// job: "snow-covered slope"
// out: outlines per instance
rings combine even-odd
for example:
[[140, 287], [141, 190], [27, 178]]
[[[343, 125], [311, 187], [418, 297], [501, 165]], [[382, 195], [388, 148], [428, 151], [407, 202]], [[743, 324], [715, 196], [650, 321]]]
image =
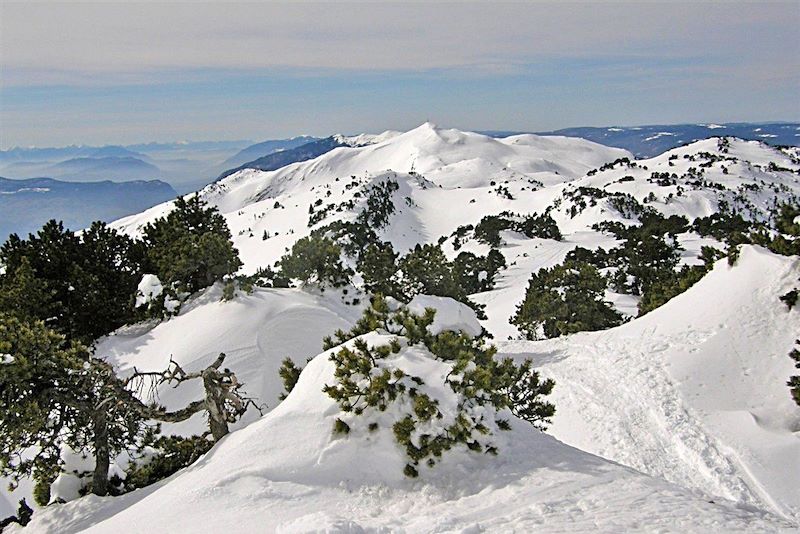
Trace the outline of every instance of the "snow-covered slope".
[[[495, 139], [477, 134], [439, 128], [427, 123], [402, 135], [392, 132], [369, 138], [373, 145], [338, 148], [315, 159], [268, 172], [244, 170], [204, 189], [200, 194], [224, 213], [247, 273], [273, 264], [294, 242], [316, 228], [337, 220], [353, 220], [364, 205], [364, 198], [371, 187], [392, 180], [399, 186], [391, 195], [395, 211], [379, 234], [401, 253], [419, 243], [434, 243], [463, 225], [475, 224], [485, 216], [508, 212], [527, 214], [549, 210], [564, 235], [564, 241], [531, 239], [506, 231], [501, 249], [510, 267], [501, 273], [496, 291], [475, 296], [475, 300], [487, 306], [487, 328], [501, 339], [519, 335], [508, 320], [521, 298], [531, 272], [560, 263], [575, 246], [590, 248], [614, 246], [614, 239], [590, 229], [596, 223], [609, 220], [632, 224], [638, 218], [615, 207], [615, 195], [625, 194], [666, 215], [684, 215], [688, 220], [718, 212], [721, 208], [737, 209], [746, 217], [763, 221], [774, 202], [797, 202], [800, 197], [800, 162], [790, 150], [781, 151], [758, 142], [710, 138], [647, 160], [633, 160], [629, 153], [578, 139], [524, 135]], [[171, 209], [171, 202], [116, 222], [114, 226], [135, 235], [141, 226]], [[692, 234], [681, 236], [685, 262], [694, 264], [701, 247], [718, 243]], [[635, 314], [636, 301], [626, 296], [608, 295], [622, 311]], [[473, 240], [460, 249], [485, 255], [490, 248]], [[442, 246], [451, 257], [457, 254], [451, 239]]]
[[558, 385], [553, 396], [558, 410], [551, 433], [566, 443], [682, 485], [764, 508], [800, 522], [800, 413], [784, 385], [794, 368], [786, 354], [800, 331], [800, 312], [790, 311], [776, 298], [796, 286], [800, 271], [798, 259], [777, 256], [757, 247], [744, 247], [736, 267], [722, 259], [708, 275], [686, 292], [653, 312], [617, 328], [537, 342], [506, 342], [500, 352], [520, 359], [532, 358], [543, 374], [555, 378]]
[[[268, 415], [227, 437], [195, 465], [153, 487], [116, 499], [88, 498], [36, 516], [30, 531], [89, 532], [365, 532], [519, 532], [537, 530], [611, 532], [638, 530], [677, 532], [790, 531], [791, 524], [765, 512], [739, 507], [730, 502], [716, 501], [563, 444], [514, 418], [511, 431], [496, 435], [499, 456], [470, 452], [465, 447], [448, 452], [434, 469], [424, 469], [419, 480], [408, 479], [401, 473], [405, 459], [402, 449], [394, 443], [390, 427], [383, 425], [376, 431], [354, 429], [345, 437], [332, 435], [331, 429], [340, 409], [321, 389], [334, 381], [334, 365], [325, 352], [309, 363], [289, 397]], [[411, 369], [433, 387], [445, 378], [444, 366], [419, 347], [405, 347], [392, 360], [400, 369]], [[371, 345], [386, 344], [393, 336], [371, 333], [361, 338]]]
[[[527, 135], [496, 139], [477, 134], [439, 128], [427, 123], [406, 133], [386, 132], [366, 146], [337, 148], [315, 159], [290, 165], [275, 171], [243, 170], [203, 189], [201, 195], [224, 213], [248, 273], [271, 264], [298, 239], [309, 233], [309, 206], [345, 206], [354, 201], [356, 209], [367, 187], [390, 179], [398, 182], [401, 188], [393, 194], [397, 210], [386, 235], [401, 251], [419, 242], [430, 242], [450, 233], [461, 225], [474, 223], [485, 215], [511, 209], [519, 211], [543, 210], [549, 202], [549, 193], [533, 198], [528, 195], [544, 186], [575, 180], [591, 169], [618, 158], [631, 156], [627, 152], [572, 138], [549, 138]], [[143, 224], [170, 211], [171, 202], [116, 222], [116, 227], [134, 235]], [[334, 209], [318, 225], [337, 219], [350, 219], [356, 216], [354, 208]], [[522, 194], [516, 202], [504, 196], [499, 187], [505, 184], [515, 195]]]
[[[204, 368], [213, 362], [222, 351], [226, 354], [225, 366], [234, 370], [248, 394], [265, 404], [267, 410], [274, 408], [283, 389], [278, 372], [282, 360], [290, 356], [299, 366], [320, 352], [323, 338], [338, 329], [348, 329], [361, 314], [362, 307], [344, 304], [340, 294], [329, 291], [323, 296], [291, 289], [256, 289], [252, 295], [241, 293], [232, 301], [221, 301], [221, 287], [215, 286], [185, 306], [179, 315], [150, 329], [145, 325], [123, 329], [99, 342], [94, 353], [113, 363], [123, 375], [135, 367], [141, 371], [156, 371], [166, 369], [172, 359], [188, 372]], [[187, 382], [176, 389], [164, 384], [158, 391], [159, 402], [171, 409], [181, 407], [202, 396], [202, 383]], [[206, 429], [202, 413], [185, 422], [164, 429], [188, 435], [201, 433]], [[258, 417], [252, 409], [238, 425], [243, 426]]]
[[[202, 517], [198, 530], [271, 530], [288, 532], [437, 531], [454, 532], [547, 530], [774, 531], [800, 523], [798, 456], [800, 419], [784, 385], [793, 367], [786, 355], [800, 329], [797, 311], [789, 312], [776, 298], [798, 283], [798, 262], [747, 246], [734, 268], [722, 262], [699, 283], [658, 310], [615, 329], [539, 342], [523, 342], [508, 321], [524, 294], [531, 272], [560, 263], [573, 247], [613, 247], [616, 239], [591, 228], [601, 221], [637, 222], [637, 215], [620, 208], [612, 196], [621, 192], [664, 214], [694, 218], [734, 207], [746, 217], [763, 221], [774, 202], [797, 202], [800, 186], [798, 154], [736, 139], [700, 141], [647, 160], [633, 160], [628, 153], [576, 139], [525, 135], [499, 139], [425, 125], [409, 132], [361, 139], [367, 146], [338, 148], [319, 157], [272, 171], [241, 170], [199, 193], [224, 213], [248, 273], [272, 264], [298, 239], [324, 224], [356, 218], [370, 189], [393, 180], [398, 188], [390, 194], [395, 210], [378, 233], [401, 253], [419, 243], [440, 242], [450, 258], [465, 250], [485, 256], [490, 246], [468, 237], [455, 246], [454, 229], [506, 211], [523, 214], [550, 212], [564, 235], [563, 241], [533, 238], [504, 230], [499, 248], [509, 264], [497, 276], [495, 289], [471, 297], [487, 307], [483, 325], [500, 343], [501, 352], [518, 358], [531, 357], [544, 375], [556, 379], [553, 435], [576, 449], [520, 426], [504, 437], [504, 451], [494, 464], [463, 455], [417, 484], [406, 481], [393, 469], [399, 459], [384, 440], [345, 444], [329, 436], [335, 406], [319, 391], [332, 370], [323, 356], [312, 361], [289, 399], [278, 406], [280, 360], [289, 355], [299, 364], [320, 351], [322, 336], [353, 323], [362, 310], [338, 293], [313, 294], [306, 289], [264, 290], [223, 303], [216, 287], [183, 308], [178, 316], [150, 329], [128, 329], [101, 341], [97, 351], [125, 372], [133, 368], [163, 369], [172, 357], [188, 370], [208, 365], [221, 351], [251, 393], [267, 404], [268, 414], [254, 422], [255, 413], [199, 463], [165, 483], [116, 499], [87, 498], [39, 515], [34, 531], [76, 531], [93, 525], [101, 533], [160, 520], [167, 530], [182, 518]], [[166, 204], [114, 223], [131, 234], [172, 207]], [[680, 235], [684, 262], [693, 263], [702, 246], [718, 242], [689, 233]], [[200, 394], [196, 389], [159, 391], [161, 402], [175, 407]], [[635, 314], [636, 298], [608, 293], [619, 309]], [[171, 430], [194, 434], [202, 427], [199, 417]]]

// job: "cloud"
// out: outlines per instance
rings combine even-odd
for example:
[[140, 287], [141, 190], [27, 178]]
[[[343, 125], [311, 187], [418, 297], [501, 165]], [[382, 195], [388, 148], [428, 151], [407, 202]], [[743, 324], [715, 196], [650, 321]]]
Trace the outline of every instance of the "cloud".
[[474, 70], [488, 74], [513, 71], [520, 65], [550, 58], [588, 58], [619, 55], [643, 58], [685, 57], [701, 52], [709, 56], [740, 57], [743, 64], [800, 51], [794, 32], [800, 17], [797, 4], [701, 4], [684, 3], [606, 4], [590, 3], [350, 4], [330, 3], [254, 4], [189, 2], [173, 4], [138, 3], [69, 4], [65, 3], [3, 3], [0, 9], [0, 65], [5, 85], [64, 83], [128, 83], [202, 69], [262, 70], [267, 69], [309, 69], [421, 71], [440, 69]]
[[611, 3], [358, 3], [132, 3], [0, 2], [0, 147], [25, 144], [118, 143], [186, 138], [266, 138], [311, 133], [378, 131], [409, 128], [426, 119], [460, 128], [538, 130], [580, 125], [747, 120], [795, 120], [800, 118], [797, 90], [800, 79], [800, 3], [669, 2]]

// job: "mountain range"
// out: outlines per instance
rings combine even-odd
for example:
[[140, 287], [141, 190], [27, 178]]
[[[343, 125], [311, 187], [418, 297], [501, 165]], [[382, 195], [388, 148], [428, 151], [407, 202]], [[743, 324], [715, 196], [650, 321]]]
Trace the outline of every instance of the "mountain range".
[[177, 193], [170, 185], [162, 181], [96, 182], [67, 182], [46, 178], [15, 180], [0, 178], [0, 241], [4, 241], [9, 234], [16, 233], [24, 236], [37, 230], [50, 219], [63, 220], [66, 227], [76, 230], [84, 228], [96, 220], [111, 221], [176, 197]]
[[[251, 410], [220, 443], [194, 464], [157, 484], [119, 497], [77, 497], [74, 475], [64, 472], [53, 486], [56, 496], [71, 502], [37, 511], [25, 532], [115, 532], [187, 529], [202, 532], [536, 531], [792, 532], [800, 525], [800, 413], [785, 384], [794, 367], [787, 356], [800, 328], [799, 310], [787, 308], [778, 298], [798, 285], [800, 265], [796, 256], [782, 256], [756, 245], [742, 246], [735, 262], [723, 257], [692, 287], [647, 314], [637, 313], [640, 296], [609, 287], [603, 296], [626, 320], [613, 328], [530, 341], [511, 320], [535, 272], [559, 265], [578, 247], [597, 253], [621, 244], [608, 227], [639, 225], [650, 209], [664, 217], [681, 216], [689, 222], [733, 212], [750, 221], [770, 223], [779, 204], [800, 205], [800, 149], [733, 137], [673, 140], [668, 151], [637, 158], [632, 151], [570, 136], [486, 135], [424, 124], [410, 131], [318, 140], [321, 154], [297, 147], [270, 155], [255, 168], [239, 168], [197, 192], [224, 216], [247, 275], [274, 264], [301, 239], [330, 224], [355, 222], [375, 201], [386, 207], [385, 218], [370, 227], [402, 255], [421, 245], [438, 245], [449, 260], [464, 252], [486, 257], [494, 248], [506, 261], [491, 289], [469, 295], [486, 313], [481, 319], [467, 306], [443, 297], [417, 296], [437, 309], [437, 319], [462, 331], [486, 330], [501, 356], [520, 362], [529, 359], [544, 378], [555, 378], [553, 425], [543, 434], [515, 417], [496, 439], [497, 456], [456, 447], [433, 467], [421, 466], [418, 479], [403, 476], [404, 453], [394, 441], [390, 410], [380, 416], [381, 426], [334, 435], [331, 430], [343, 412], [322, 389], [336, 378], [331, 355], [343, 347], [323, 351], [322, 337], [353, 326], [369, 302], [355, 260], [341, 257], [354, 274], [345, 288], [324, 288], [311, 283], [292, 288], [257, 288], [225, 300], [219, 283], [188, 300], [174, 318], [126, 327], [96, 342], [96, 353], [122, 373], [163, 369], [172, 360], [188, 371], [203, 369], [223, 351], [250, 394], [265, 404], [264, 416]], [[489, 244], [475, 230], [488, 217], [513, 217], [547, 213], [559, 228], [561, 239], [531, 236], [511, 227], [497, 229], [497, 243]], [[401, 341], [391, 359], [398, 367], [423, 377], [422, 383], [439, 389], [450, 374], [427, 351]], [[704, 246], [724, 250], [728, 245], [688, 224], [675, 234], [682, 266], [703, 265]], [[119, 231], [138, 237], [144, 225], [174, 209], [170, 201], [112, 222]], [[185, 405], [199, 391], [160, 384], [158, 401], [169, 409]], [[286, 356], [304, 370], [286, 400], [278, 371]], [[184, 422], [165, 426], [165, 433], [199, 434], [207, 425], [200, 414]], [[395, 336], [382, 328], [360, 337], [369, 347], [390, 343]], [[459, 400], [443, 394], [436, 400], [444, 407]], [[301, 161], [280, 160], [291, 151]]]

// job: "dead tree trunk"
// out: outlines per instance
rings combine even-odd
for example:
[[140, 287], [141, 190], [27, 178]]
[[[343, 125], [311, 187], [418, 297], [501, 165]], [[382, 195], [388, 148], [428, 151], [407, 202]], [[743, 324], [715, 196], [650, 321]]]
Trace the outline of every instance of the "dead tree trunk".
[[144, 407], [143, 412], [146, 417], [166, 422], [177, 422], [182, 421], [201, 411], [207, 411], [209, 430], [216, 442], [229, 433], [229, 423], [236, 421], [251, 405], [260, 411], [260, 407], [251, 399], [239, 391], [242, 385], [230, 369], [219, 370], [226, 356], [222, 352], [215, 361], [202, 371], [187, 374], [176, 362], [171, 361], [170, 368], [162, 372], [135, 373], [128, 381], [148, 377], [156, 377], [159, 383], [173, 383], [178, 384], [184, 381], [201, 378], [203, 382], [205, 395], [203, 401], [195, 401], [185, 408], [174, 412], [168, 412], [162, 408]]
[[208, 418], [209, 428], [215, 441], [219, 441], [223, 437], [229, 433], [228, 420], [227, 422], [225, 403], [225, 393], [223, 388], [220, 384], [217, 369], [209, 368], [202, 372], [203, 383], [206, 396], [204, 406], [208, 413]]

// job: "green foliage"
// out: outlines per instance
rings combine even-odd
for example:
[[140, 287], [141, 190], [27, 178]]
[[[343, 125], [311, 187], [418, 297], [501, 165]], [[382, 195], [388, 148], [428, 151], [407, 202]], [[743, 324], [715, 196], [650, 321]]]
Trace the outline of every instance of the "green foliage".
[[792, 310], [795, 305], [797, 304], [799, 293], [797, 288], [794, 289], [779, 297], [780, 300], [787, 306], [789, 310]]
[[547, 213], [539, 215], [535, 213], [527, 216], [516, 215], [508, 211], [496, 216], [484, 216], [474, 229], [474, 237], [479, 241], [494, 247], [499, 247], [502, 243], [500, 232], [506, 230], [511, 230], [519, 232], [530, 238], [536, 238], [562, 240], [562, 235], [554, 219]]
[[229, 301], [234, 299], [236, 288], [236, 281], [228, 279], [230, 280], [226, 280], [223, 286], [223, 293], [221, 299], [223, 301]]
[[800, 215], [800, 205], [782, 204], [778, 209], [775, 219], [775, 224], [776, 230], [782, 234], [796, 237], [800, 237], [800, 223], [795, 222]]
[[0, 262], [6, 266], [6, 274], [0, 276], [0, 286], [3, 295], [0, 299], [0, 311], [17, 315], [23, 318], [46, 320], [48, 326], [73, 339], [88, 343], [134, 319], [133, 297], [142, 273], [143, 252], [141, 246], [102, 223], [96, 222], [79, 237], [56, 221], [48, 221], [36, 235], [31, 234], [26, 241], [13, 234], [0, 249]]
[[193, 463], [212, 448], [214, 442], [202, 436], [184, 437], [180, 436], [160, 436], [152, 446], [159, 451], [143, 465], [136, 465], [128, 472], [124, 481], [124, 490], [129, 491], [148, 486], [171, 475]]
[[581, 331], [601, 330], [615, 326], [622, 322], [622, 318], [604, 299], [607, 282], [592, 264], [572, 261], [568, 261], [550, 269], [544, 268], [531, 276], [524, 300], [517, 308], [517, 312], [511, 320], [528, 339], [550, 338]]
[[284, 388], [284, 392], [280, 396], [280, 400], [284, 400], [292, 391], [298, 380], [302, 370], [301, 368], [297, 367], [291, 359], [287, 357], [283, 360], [279, 371], [279, 375], [282, 381]]
[[[105, 460], [105, 473], [100, 461], [95, 472], [107, 476], [107, 458], [125, 450], [131, 450], [146, 444], [152, 437], [152, 428], [147, 425], [140, 412], [117, 393], [118, 379], [109, 365], [92, 357], [86, 347], [75, 342], [67, 342], [64, 337], [46, 328], [42, 322], [24, 322], [15, 317], [0, 314], [0, 355], [5, 355], [0, 366], [0, 401], [4, 408], [0, 413], [0, 474], [15, 480], [32, 477], [42, 485], [36, 493], [41, 499], [47, 495], [46, 489], [62, 468], [60, 453], [65, 444], [77, 452], [83, 452]], [[107, 478], [94, 478], [98, 484], [107, 483]], [[105, 487], [97, 487], [95, 491], [104, 495]]]
[[646, 287], [638, 304], [639, 317], [659, 307], [691, 287], [713, 268], [714, 262], [726, 256], [722, 251], [708, 246], [702, 246], [699, 259], [703, 260], [703, 264], [691, 266], [685, 265], [678, 270], [664, 269], [656, 271], [657, 277]]
[[692, 229], [701, 236], [710, 236], [720, 241], [732, 244], [739, 244], [747, 242], [746, 236], [751, 228], [751, 223], [745, 220], [738, 214], [733, 214], [723, 211], [703, 218], [696, 218], [692, 225]]
[[661, 276], [650, 283], [642, 295], [638, 305], [639, 317], [659, 307], [676, 296], [684, 292], [702, 278], [708, 270], [706, 266], [692, 266], [684, 265], [679, 271], [665, 270], [660, 272]]
[[800, 255], [800, 224], [793, 222], [800, 214], [800, 207], [792, 204], [779, 204], [771, 212], [774, 223], [774, 229], [770, 229], [766, 224], [746, 221], [738, 214], [732, 214], [725, 211], [703, 218], [696, 219], [692, 228], [701, 235], [710, 235], [717, 239], [726, 243], [731, 252], [729, 256], [731, 265], [735, 263], [737, 256], [735, 248], [742, 244], [753, 244], [765, 247], [774, 253], [787, 256]]
[[47, 506], [51, 501], [51, 487], [54, 477], [51, 479], [38, 478], [35, 482], [32, 493], [34, 501], [38, 506]]
[[397, 263], [398, 255], [393, 249], [391, 243], [386, 242], [382, 243], [373, 243], [369, 245], [361, 256], [357, 266], [363, 277], [365, 289], [370, 293], [396, 297], [401, 297], [401, 291], [397, 277]]
[[474, 235], [477, 240], [493, 247], [499, 247], [501, 243], [500, 231], [509, 230], [514, 226], [514, 222], [510, 218], [499, 216], [484, 216], [481, 220], [475, 227], [474, 231]]
[[[791, 395], [795, 402], [800, 406], [800, 375], [794, 375], [788, 380], [787, 384], [790, 388]], [[800, 349], [800, 340], [796, 340], [797, 348], [793, 348], [789, 354], [789, 357], [794, 361], [795, 369], [800, 369]]]
[[545, 430], [555, 413], [555, 405], [545, 401], [540, 398], [550, 394], [556, 383], [551, 379], [541, 380], [539, 374], [532, 369], [531, 361], [527, 360], [517, 367], [508, 359], [502, 361], [502, 371], [511, 375], [510, 385], [504, 390], [509, 399], [509, 406], [512, 413], [517, 417], [528, 422], [538, 429]]
[[657, 213], [646, 212], [640, 216], [641, 224], [629, 226], [616, 222], [605, 222], [594, 225], [595, 229], [612, 233], [624, 243], [608, 251], [594, 255], [591, 261], [597, 267], [614, 269], [610, 278], [614, 289], [619, 292], [640, 295], [648, 291], [651, 285], [671, 276], [679, 262], [681, 249], [675, 236], [688, 230], [688, 224], [685, 218], [678, 216], [664, 217]]
[[382, 182], [371, 185], [365, 192], [366, 200], [366, 206], [359, 215], [357, 221], [368, 227], [380, 229], [388, 225], [390, 216], [395, 212], [395, 206], [392, 197], [393, 193], [399, 189], [399, 184], [395, 181], [391, 180], [387, 180]]
[[486, 257], [480, 257], [468, 252], [461, 252], [452, 263], [452, 269], [456, 284], [463, 288], [465, 293], [470, 294], [491, 290], [494, 286], [494, 278], [499, 270], [506, 267], [505, 257], [496, 249], [492, 249]]
[[374, 229], [359, 218], [355, 221], [336, 221], [312, 231], [312, 236], [328, 238], [338, 245], [348, 257], [355, 258], [357, 262], [360, 261], [367, 248], [371, 245], [379, 245], [381, 243]]
[[[460, 446], [475, 452], [497, 454], [497, 448], [492, 439], [494, 432], [510, 429], [510, 424], [502, 414], [507, 410], [542, 430], [556, 409], [540, 398], [550, 393], [554, 384], [551, 380], [541, 381], [529, 362], [517, 367], [511, 359], [496, 360], [494, 347], [484, 345], [482, 340], [460, 333], [446, 331], [434, 336], [427, 331], [436, 313], [430, 308], [421, 316], [414, 315], [403, 307], [391, 313], [385, 300], [378, 298], [351, 333], [339, 333], [340, 340], [351, 339], [366, 332], [369, 327], [380, 327], [403, 336], [381, 346], [370, 346], [362, 339], [356, 339], [351, 346], [344, 346], [329, 357], [335, 364], [335, 383], [327, 385], [322, 390], [336, 401], [344, 415], [334, 421], [334, 434], [349, 434], [357, 423], [372, 432], [379, 428], [379, 420], [390, 426], [396, 441], [404, 450], [408, 461], [404, 469], [406, 476], [417, 477], [421, 462], [432, 468], [447, 451]], [[451, 369], [444, 381], [456, 399], [456, 413], [446, 418], [437, 399], [431, 396], [427, 385], [421, 377], [410, 375], [390, 363], [391, 357], [402, 350], [404, 344], [425, 346], [436, 360], [447, 363]], [[388, 423], [383, 415], [391, 407], [398, 416]]]
[[348, 424], [341, 420], [340, 418], [335, 419], [333, 433], [336, 434], [349, 434], [350, 428]]
[[297, 241], [292, 248], [291, 253], [283, 256], [279, 263], [283, 275], [289, 278], [298, 279], [306, 283], [311, 282], [338, 287], [345, 285], [348, 281], [352, 271], [343, 265], [341, 259], [341, 248], [329, 238], [316, 235], [312, 235]]
[[45, 281], [37, 277], [31, 266], [27, 256], [22, 256], [16, 269], [12, 272], [5, 276], [0, 276], [0, 309], [23, 320], [31, 321], [41, 318], [52, 317], [56, 307], [51, 298], [51, 293]]
[[528, 238], [536, 238], [549, 239], [561, 241], [563, 237], [554, 219], [547, 213], [541, 215], [535, 214], [526, 217], [514, 227]]
[[351, 330], [345, 332], [340, 329], [335, 332], [333, 336], [326, 336], [323, 340], [323, 350], [328, 350], [354, 338], [372, 331], [382, 330], [389, 331], [398, 327], [397, 322], [399, 315], [391, 313], [388, 300], [379, 294], [372, 298], [370, 307], [365, 310], [362, 316], [356, 323]]
[[453, 273], [452, 267], [439, 245], [426, 244], [422, 245], [417, 244], [414, 249], [401, 259], [397, 264], [402, 274], [400, 282], [402, 293], [409, 298], [418, 294], [441, 296], [448, 296], [465, 303], [467, 299], [467, 294], [464, 288], [460, 286]]
[[209, 207], [197, 194], [187, 200], [181, 196], [176, 200], [174, 209], [165, 217], [159, 218], [144, 227], [144, 242], [147, 247], [147, 258], [161, 281], [166, 285], [177, 284], [191, 294], [211, 285], [225, 276], [234, 274], [242, 264], [231, 240], [231, 235], [224, 218], [215, 207]]

